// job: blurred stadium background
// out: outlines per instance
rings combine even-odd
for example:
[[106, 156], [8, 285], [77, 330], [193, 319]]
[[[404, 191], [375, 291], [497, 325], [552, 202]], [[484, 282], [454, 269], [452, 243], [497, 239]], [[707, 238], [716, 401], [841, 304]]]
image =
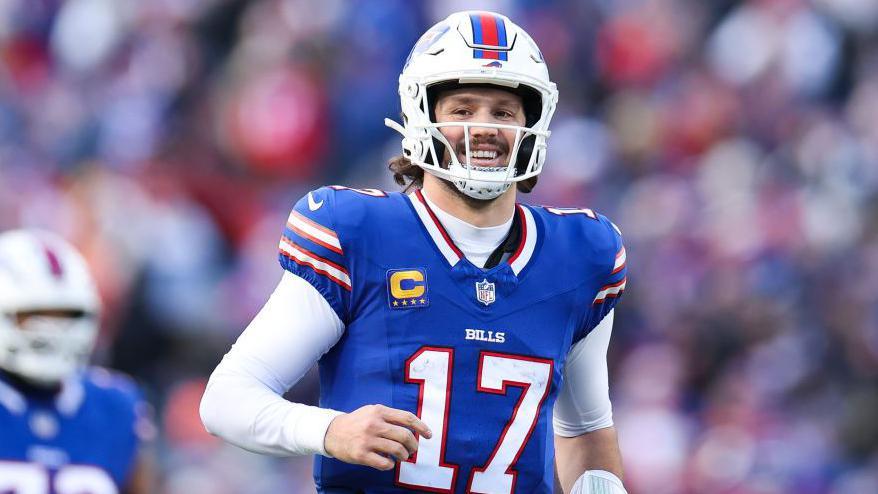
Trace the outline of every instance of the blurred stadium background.
[[[60, 232], [84, 250], [98, 277], [107, 308], [97, 361], [132, 374], [144, 385], [158, 413], [157, 449], [162, 494], [313, 492], [308, 459], [277, 460], [247, 454], [203, 433], [196, 410], [206, 377], [279, 280], [276, 246], [288, 209], [308, 189], [330, 183], [394, 189], [385, 161], [399, 150], [399, 140], [381, 121], [397, 113], [396, 78], [410, 47], [423, 30], [452, 11], [480, 7], [504, 12], [530, 32], [541, 46], [561, 95], [544, 174], [530, 202], [594, 208], [613, 218], [627, 236], [631, 286], [620, 308], [611, 350], [612, 392], [631, 493], [851, 494], [878, 493], [878, 3], [874, 0], [513, 0], [492, 2], [376, 0], [1, 0], [0, 5], [0, 229], [35, 225]], [[290, 393], [296, 400], [315, 400], [317, 383], [312, 374]]]

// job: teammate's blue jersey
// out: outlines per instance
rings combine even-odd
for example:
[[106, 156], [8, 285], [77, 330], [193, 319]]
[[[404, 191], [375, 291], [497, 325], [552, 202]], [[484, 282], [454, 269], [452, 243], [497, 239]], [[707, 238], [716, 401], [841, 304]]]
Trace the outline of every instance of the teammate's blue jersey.
[[410, 195], [334, 186], [313, 191], [295, 205], [280, 243], [280, 261], [284, 268], [310, 282], [326, 299], [347, 327], [340, 341], [320, 359], [321, 406], [348, 412], [372, 403], [415, 412], [432, 430], [432, 439], [420, 438], [417, 454], [387, 473], [318, 456], [314, 475], [321, 493], [343, 486], [372, 494], [403, 491], [509, 493], [552, 492], [554, 462], [552, 412], [569, 348], [591, 331], [613, 307], [626, 286], [625, 253], [619, 232], [609, 220], [586, 209], [564, 209], [516, 205], [519, 243], [499, 265], [485, 271], [469, 262], [455, 245], [419, 191]]
[[129, 378], [94, 367], [65, 382], [58, 394], [24, 392], [0, 372], [0, 492], [47, 494], [110, 494], [122, 491], [132, 472], [141, 438], [149, 429], [147, 406], [142, 400], [140, 392]]

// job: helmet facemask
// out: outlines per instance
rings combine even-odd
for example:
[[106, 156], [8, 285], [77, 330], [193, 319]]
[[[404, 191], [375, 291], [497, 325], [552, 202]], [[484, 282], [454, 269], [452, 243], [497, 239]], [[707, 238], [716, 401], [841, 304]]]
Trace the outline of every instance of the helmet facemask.
[[87, 364], [92, 351], [97, 333], [98, 323], [94, 314], [82, 313], [69, 316], [43, 315], [31, 315], [21, 321], [19, 315], [6, 313], [0, 323], [0, 366], [10, 372], [32, 383], [43, 386], [55, 385]]
[[[493, 199], [506, 191], [512, 183], [529, 178], [538, 174], [539, 170], [533, 170], [535, 162], [534, 158], [533, 145], [529, 146], [532, 152], [523, 157], [522, 142], [529, 137], [532, 142], [536, 136], [525, 128], [520, 126], [482, 123], [450, 123], [437, 123], [426, 127], [434, 139], [429, 149], [428, 159], [425, 163], [431, 173], [452, 182], [462, 192], [475, 199]], [[470, 136], [472, 127], [515, 130], [515, 137], [511, 149], [506, 152], [507, 163], [492, 167], [481, 166], [472, 162], [471, 144], [474, 139]], [[462, 142], [455, 146], [451, 145], [440, 130], [447, 127], [462, 127], [464, 135]], [[463, 144], [465, 161], [461, 161], [456, 150]], [[437, 151], [436, 140], [442, 145]], [[445, 161], [446, 150], [450, 159]], [[437, 167], [429, 163], [442, 163]], [[442, 157], [438, 157], [441, 151]]]

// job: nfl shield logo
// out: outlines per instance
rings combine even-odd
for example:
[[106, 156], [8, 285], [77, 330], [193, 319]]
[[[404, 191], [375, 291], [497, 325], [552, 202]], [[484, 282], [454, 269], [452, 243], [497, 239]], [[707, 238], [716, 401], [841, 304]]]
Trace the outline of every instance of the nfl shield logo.
[[476, 285], [477, 298], [479, 302], [480, 302], [487, 306], [495, 301], [495, 284], [487, 281], [485, 278], [482, 282], [477, 282]]

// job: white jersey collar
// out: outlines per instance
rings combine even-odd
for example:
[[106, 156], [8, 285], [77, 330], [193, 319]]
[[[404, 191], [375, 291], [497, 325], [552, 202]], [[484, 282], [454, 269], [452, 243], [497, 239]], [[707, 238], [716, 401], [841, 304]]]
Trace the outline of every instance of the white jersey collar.
[[[450, 266], [454, 266], [465, 257], [463, 250], [455, 243], [452, 236], [440, 220], [436, 211], [420, 190], [416, 190], [408, 196], [413, 207], [431, 239]], [[533, 256], [537, 239], [537, 229], [533, 214], [528, 207], [516, 203], [516, 212], [517, 220], [521, 222], [521, 237], [518, 247], [507, 262], [517, 276], [521, 272]], [[503, 233], [504, 237], [513, 219], [511, 218]], [[454, 218], [459, 222], [472, 227], [461, 220]]]

